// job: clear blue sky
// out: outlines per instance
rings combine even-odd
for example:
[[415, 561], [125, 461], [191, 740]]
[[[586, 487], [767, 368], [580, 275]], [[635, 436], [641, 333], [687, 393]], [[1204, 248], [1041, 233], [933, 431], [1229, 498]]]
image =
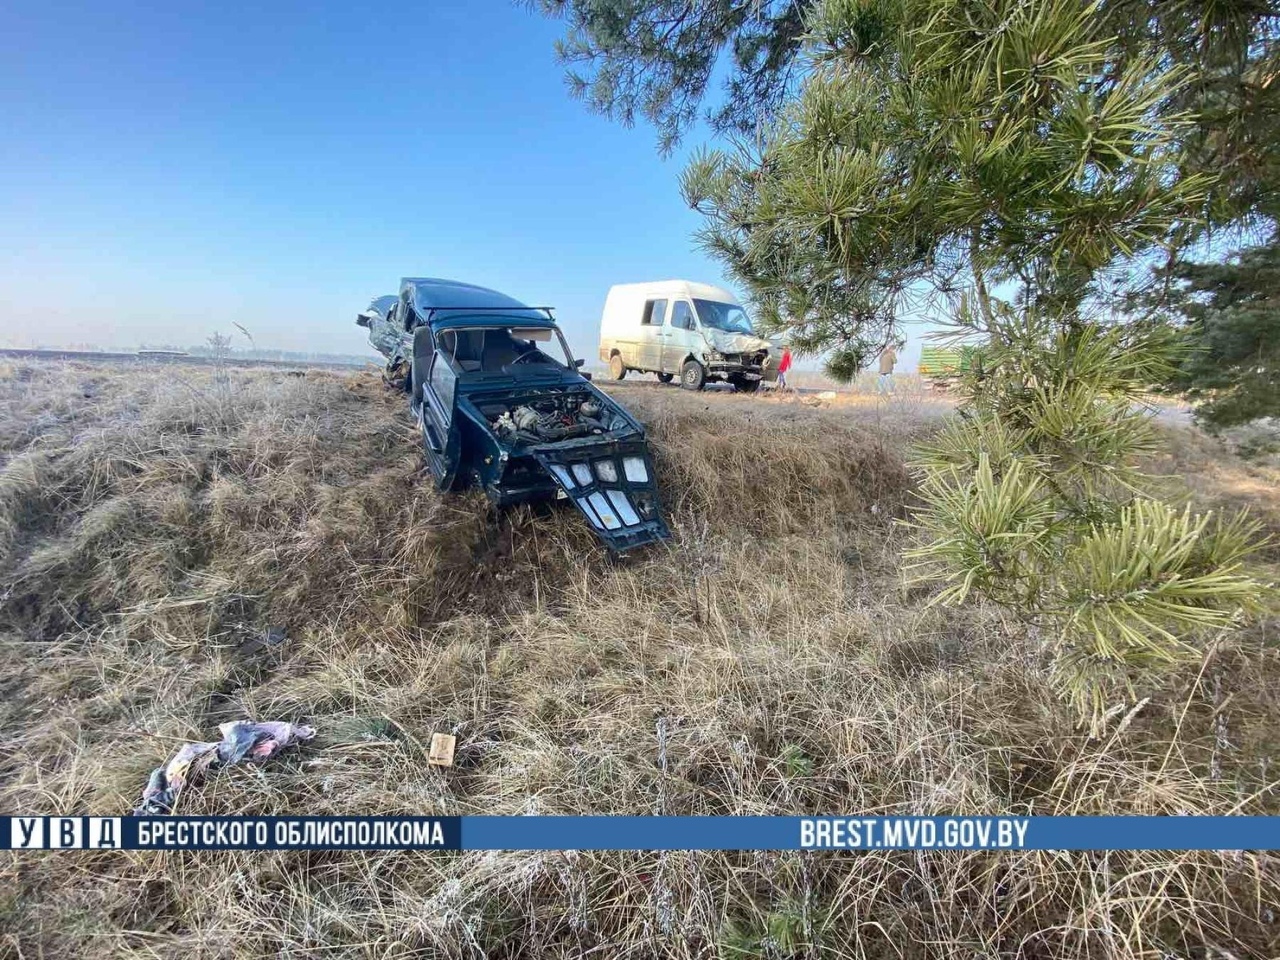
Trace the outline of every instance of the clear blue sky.
[[722, 270], [691, 241], [699, 219], [678, 197], [677, 176], [701, 135], [667, 161], [657, 156], [653, 131], [643, 124], [631, 130], [590, 113], [568, 95], [552, 46], [563, 26], [504, 0], [363, 7], [357, 4], [61, 2], [12, 0], [0, 10], [0, 314], [0, 343], [19, 346], [87, 343], [130, 349], [142, 342], [197, 343], [239, 321], [262, 347], [359, 353], [366, 342], [353, 317], [373, 296], [394, 291], [400, 275], [439, 275], [492, 286], [532, 303], [555, 305], [578, 355], [592, 356], [603, 295], [612, 283], [679, 276], [723, 284]]
[[529, 302], [555, 305], [577, 352], [590, 352], [605, 291], [613, 282], [677, 276], [722, 280], [720, 268], [693, 248], [697, 218], [679, 199], [676, 178], [685, 158], [659, 159], [651, 129], [630, 129], [590, 114], [568, 95], [552, 48], [562, 26], [503, 0], [370, 6], [355, 5], [101, 2], [84, 6], [19, 0], [0, 11], [0, 165], [0, 339], [10, 344], [89, 342], [125, 347], [144, 341], [197, 342], [238, 320], [265, 346], [340, 352], [360, 351], [365, 340], [352, 319], [373, 295], [394, 291], [400, 275], [440, 275], [493, 286]]

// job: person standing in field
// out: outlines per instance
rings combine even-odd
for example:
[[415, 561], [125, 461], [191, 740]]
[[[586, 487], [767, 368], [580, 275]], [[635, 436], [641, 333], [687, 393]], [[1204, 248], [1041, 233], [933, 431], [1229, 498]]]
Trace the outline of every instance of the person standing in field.
[[789, 346], [784, 345], [783, 350], [778, 369], [778, 389], [783, 390], [788, 389], [786, 376], [792, 365], [792, 356]]
[[894, 393], [893, 374], [896, 363], [899, 344], [890, 343], [883, 350], [879, 359], [878, 393], [885, 395]]

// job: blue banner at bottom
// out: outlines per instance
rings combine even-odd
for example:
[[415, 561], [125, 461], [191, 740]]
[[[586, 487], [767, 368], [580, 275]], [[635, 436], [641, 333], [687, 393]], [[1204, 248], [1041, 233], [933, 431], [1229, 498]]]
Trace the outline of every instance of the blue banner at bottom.
[[338, 850], [1068, 850], [1280, 850], [1280, 817], [1004, 817], [982, 816], [908, 817], [630, 817], [626, 816], [306, 817], [32, 817], [0, 817], [0, 849], [246, 850], [267, 849]]

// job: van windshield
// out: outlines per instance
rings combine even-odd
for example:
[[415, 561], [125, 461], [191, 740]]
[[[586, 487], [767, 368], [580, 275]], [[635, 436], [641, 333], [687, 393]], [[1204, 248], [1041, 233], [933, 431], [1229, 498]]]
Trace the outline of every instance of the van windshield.
[[694, 302], [699, 319], [703, 325], [728, 332], [748, 334], [754, 333], [750, 320], [742, 307], [734, 304], [695, 298]]

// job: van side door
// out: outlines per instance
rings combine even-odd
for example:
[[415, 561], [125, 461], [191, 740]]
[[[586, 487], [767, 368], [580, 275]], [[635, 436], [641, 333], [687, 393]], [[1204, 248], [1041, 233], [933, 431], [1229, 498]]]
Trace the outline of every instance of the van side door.
[[679, 375], [685, 359], [688, 355], [700, 356], [702, 352], [702, 339], [698, 330], [692, 303], [683, 299], [673, 300], [669, 311], [665, 337], [663, 342], [662, 365], [662, 372]]
[[652, 298], [645, 301], [642, 312], [639, 339], [639, 354], [635, 366], [647, 371], [660, 371], [662, 367], [662, 353], [667, 331], [664, 325], [669, 301], [665, 298]]

